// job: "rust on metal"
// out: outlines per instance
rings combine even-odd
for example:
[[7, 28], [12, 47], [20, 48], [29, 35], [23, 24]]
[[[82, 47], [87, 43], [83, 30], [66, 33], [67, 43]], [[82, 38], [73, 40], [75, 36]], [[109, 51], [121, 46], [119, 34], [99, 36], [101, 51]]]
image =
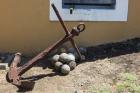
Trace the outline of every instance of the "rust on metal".
[[80, 33], [81, 32], [85, 30], [85, 25], [82, 23], [81, 23], [76, 27], [75, 27], [70, 31], [68, 31], [58, 11], [54, 4], [52, 4], [52, 7], [58, 18], [64, 30], [66, 35], [55, 43], [49, 47], [47, 48], [43, 51], [30, 60], [22, 66], [20, 66], [18, 67], [19, 62], [20, 64], [21, 59], [21, 55], [20, 53], [16, 53], [14, 59], [11, 64], [10, 67], [10, 68], [6, 76], [7, 81], [11, 83], [16, 86], [21, 86], [21, 82], [20, 78], [22, 74], [23, 74], [31, 68], [38, 62], [43, 58], [53, 51], [55, 49], [62, 45], [64, 43], [68, 41], [70, 41], [72, 45], [77, 52], [77, 55], [78, 53], [80, 59], [82, 59], [81, 54], [73, 38], [76, 36], [78, 36]]

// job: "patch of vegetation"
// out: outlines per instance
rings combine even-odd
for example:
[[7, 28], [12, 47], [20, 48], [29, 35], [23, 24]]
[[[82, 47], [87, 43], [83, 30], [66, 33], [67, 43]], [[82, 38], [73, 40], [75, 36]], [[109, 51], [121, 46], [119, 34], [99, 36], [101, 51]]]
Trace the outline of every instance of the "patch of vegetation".
[[99, 88], [94, 87], [96, 86], [92, 86], [89, 88], [89, 92], [87, 93], [140, 93], [140, 84], [137, 83], [138, 79], [136, 75], [129, 73], [123, 73], [120, 78], [121, 80], [118, 82], [117, 82], [115, 86], [116, 86], [115, 89], [116, 90], [112, 90], [111, 86], [107, 86], [106, 84], [103, 85]]
[[116, 84], [116, 86], [118, 93], [126, 92], [127, 91], [129, 93], [140, 93], [140, 85], [136, 83], [138, 82], [135, 82], [139, 79], [134, 75], [130, 73], [125, 73], [121, 75], [121, 77], [123, 80], [123, 81]]

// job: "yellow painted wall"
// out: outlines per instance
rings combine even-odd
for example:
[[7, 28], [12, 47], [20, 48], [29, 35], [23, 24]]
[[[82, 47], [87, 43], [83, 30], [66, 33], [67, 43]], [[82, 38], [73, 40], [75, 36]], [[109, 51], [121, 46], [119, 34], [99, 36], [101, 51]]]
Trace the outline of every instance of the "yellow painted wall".
[[[14, 52], [19, 51], [28, 54], [36, 53], [42, 50], [50, 45], [60, 38], [63, 34], [62, 29], [59, 23], [57, 22], [50, 22], [49, 19], [49, 0], [2, 0], [0, 3], [0, 51], [5, 52]], [[87, 46], [101, 44], [101, 43], [114, 42], [124, 40], [130, 38], [136, 37], [140, 37], [140, 0], [129, 0], [129, 9], [128, 22], [85, 22], [87, 28], [85, 33], [84, 31], [77, 40], [79, 45], [85, 45]], [[66, 26], [67, 25], [69, 29], [74, 26], [78, 24], [78, 22], [66, 22]]]

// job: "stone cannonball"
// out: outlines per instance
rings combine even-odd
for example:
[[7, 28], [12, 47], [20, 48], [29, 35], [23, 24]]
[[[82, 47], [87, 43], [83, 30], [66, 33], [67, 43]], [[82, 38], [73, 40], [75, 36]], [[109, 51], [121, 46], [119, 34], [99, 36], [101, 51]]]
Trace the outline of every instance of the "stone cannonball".
[[75, 61], [75, 56], [74, 55], [70, 53], [70, 54], [63, 53], [60, 55], [60, 59], [58, 59], [64, 63], [69, 63], [71, 61]]
[[75, 55], [71, 53], [69, 53], [68, 56], [68, 61], [75, 61]]
[[65, 65], [62, 65], [61, 69], [61, 73], [66, 75], [67, 74], [70, 72], [70, 68], [67, 64], [63, 64]]
[[71, 70], [75, 69], [76, 65], [77, 65], [75, 61], [72, 61], [68, 64]]
[[57, 54], [52, 57], [52, 61], [58, 62], [56, 61], [58, 61], [60, 56]]
[[56, 70], [60, 69], [63, 64], [64, 63], [62, 63], [58, 61], [58, 63], [57, 61], [54, 65]]
[[60, 60], [62, 63], [66, 63], [67, 62], [68, 54], [65, 53], [61, 53], [59, 58], [59, 62]]

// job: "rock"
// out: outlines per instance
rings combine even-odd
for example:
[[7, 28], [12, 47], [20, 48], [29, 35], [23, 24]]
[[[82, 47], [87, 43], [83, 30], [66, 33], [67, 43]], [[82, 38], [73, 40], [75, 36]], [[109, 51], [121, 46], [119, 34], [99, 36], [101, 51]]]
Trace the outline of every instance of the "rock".
[[57, 70], [60, 69], [63, 64], [64, 63], [58, 62], [57, 62], [53, 65], [55, 65], [55, 69]]
[[71, 70], [75, 69], [76, 65], [77, 65], [75, 61], [72, 61], [68, 64]]
[[64, 65], [62, 65], [61, 69], [61, 73], [66, 75], [67, 74], [70, 72], [70, 67], [66, 64]]
[[60, 56], [57, 54], [52, 57], [52, 61], [58, 62], [56, 61], [58, 61]]

